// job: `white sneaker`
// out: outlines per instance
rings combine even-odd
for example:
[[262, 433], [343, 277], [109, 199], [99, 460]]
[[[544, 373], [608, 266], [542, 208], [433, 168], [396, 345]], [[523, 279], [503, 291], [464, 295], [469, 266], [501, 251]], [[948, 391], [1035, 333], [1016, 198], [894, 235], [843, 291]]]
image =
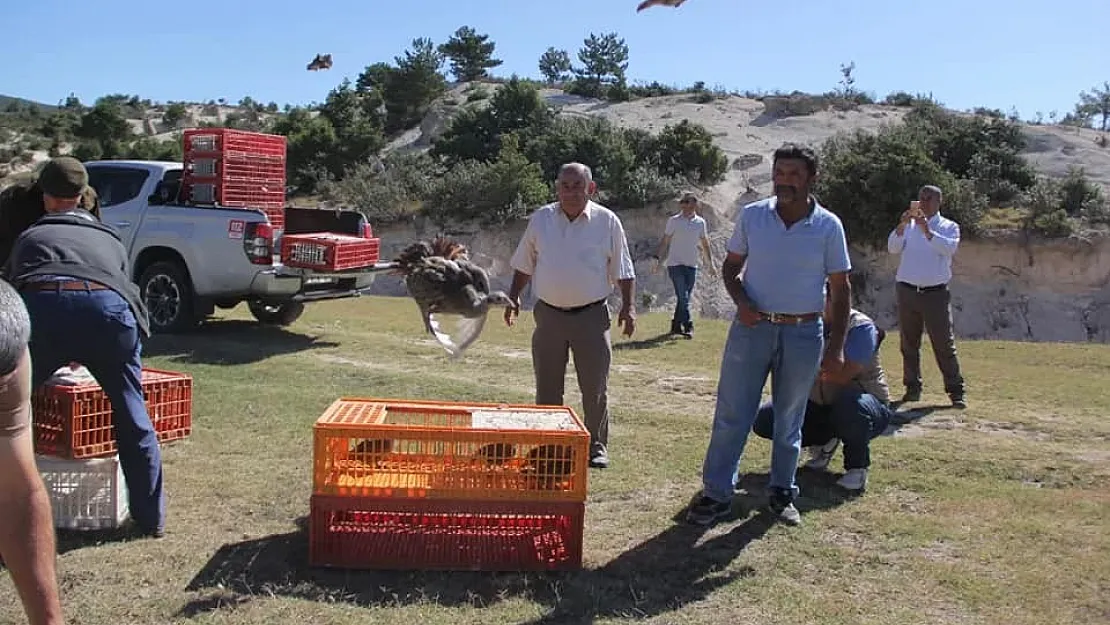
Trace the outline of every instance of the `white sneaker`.
[[809, 460], [805, 463], [804, 467], [813, 470], [826, 470], [840, 442], [839, 438], [834, 438], [822, 446], [814, 446], [808, 447]]
[[867, 483], [868, 469], [863, 468], [849, 469], [843, 477], [836, 481], [838, 485], [850, 491], [864, 491]]

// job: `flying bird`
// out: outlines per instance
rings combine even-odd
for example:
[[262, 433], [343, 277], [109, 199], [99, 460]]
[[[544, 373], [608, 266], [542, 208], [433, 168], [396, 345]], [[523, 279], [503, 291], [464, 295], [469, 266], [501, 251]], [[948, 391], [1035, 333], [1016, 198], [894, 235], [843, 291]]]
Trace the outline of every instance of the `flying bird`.
[[[490, 306], [511, 306], [512, 302], [503, 291], [490, 291], [489, 277], [485, 270], [469, 260], [466, 246], [443, 236], [437, 236], [431, 241], [416, 241], [402, 250], [395, 262], [396, 272], [403, 276], [410, 295], [418, 305], [426, 329], [453, 359], [458, 358], [479, 336], [484, 326]], [[446, 315], [456, 316], [457, 320], [453, 336], [443, 331], [438, 319]]]
[[637, 13], [653, 6], [667, 6], [676, 8], [682, 5], [687, 0], [643, 0], [637, 7]]
[[329, 54], [317, 54], [313, 60], [307, 66], [307, 70], [312, 71], [316, 71], [322, 69], [330, 69], [332, 66], [332, 60], [330, 52]]

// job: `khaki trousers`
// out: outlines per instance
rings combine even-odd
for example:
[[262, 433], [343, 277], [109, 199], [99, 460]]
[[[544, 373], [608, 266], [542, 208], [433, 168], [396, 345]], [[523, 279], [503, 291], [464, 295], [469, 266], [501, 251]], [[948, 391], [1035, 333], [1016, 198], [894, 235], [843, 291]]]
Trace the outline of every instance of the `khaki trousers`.
[[960, 369], [954, 337], [950, 302], [951, 296], [948, 286], [920, 290], [904, 283], [898, 283], [896, 287], [903, 367], [903, 383], [907, 390], [919, 391], [922, 387], [920, 352], [923, 331], [928, 334], [938, 367], [943, 375], [945, 392], [951, 396], [963, 397], [965, 390], [965, 384]]
[[536, 403], [542, 405], [564, 405], [564, 382], [569, 353], [573, 353], [576, 373], [583, 404], [583, 420], [590, 434], [592, 451], [606, 448], [608, 441], [609, 418], [607, 390], [612, 353], [610, 331], [611, 322], [609, 310], [604, 300], [578, 310], [567, 312], [549, 305], [539, 300], [534, 309], [535, 329], [532, 338], [532, 354], [536, 385]]

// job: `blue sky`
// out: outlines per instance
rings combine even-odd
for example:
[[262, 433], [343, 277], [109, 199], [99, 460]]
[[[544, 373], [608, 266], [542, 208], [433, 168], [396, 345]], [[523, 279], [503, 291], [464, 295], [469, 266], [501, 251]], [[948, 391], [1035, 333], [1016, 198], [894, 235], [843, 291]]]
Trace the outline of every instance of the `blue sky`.
[[[321, 1], [249, 0], [177, 5], [129, 0], [91, 2], [40, 0], [6, 8], [4, 34], [9, 61], [0, 65], [0, 93], [56, 104], [72, 91], [86, 103], [108, 93], [138, 94], [157, 101], [255, 98], [260, 101], [299, 104], [319, 101], [346, 76], [353, 79], [366, 65], [398, 56], [415, 37], [429, 37], [439, 44], [462, 24], [492, 36], [503, 64], [498, 73], [537, 76], [537, 58], [550, 45], [575, 53], [590, 33], [618, 32], [630, 47], [629, 79], [687, 85], [699, 80], [731, 89], [826, 91], [837, 85], [839, 64], [855, 61], [857, 87], [881, 96], [894, 90], [928, 93], [955, 109], [983, 106], [1019, 110], [1023, 117], [1071, 110], [1080, 92], [1110, 79], [1110, 0], [1079, 0], [1051, 3], [1028, 0], [796, 0], [779, 3], [762, 0], [689, 0], [679, 9], [660, 7], [635, 13], [636, 0], [485, 0]], [[327, 72], [306, 72], [304, 67], [318, 51], [333, 53], [334, 67]], [[63, 20], [72, 23], [68, 46], [50, 38], [65, 30]]]

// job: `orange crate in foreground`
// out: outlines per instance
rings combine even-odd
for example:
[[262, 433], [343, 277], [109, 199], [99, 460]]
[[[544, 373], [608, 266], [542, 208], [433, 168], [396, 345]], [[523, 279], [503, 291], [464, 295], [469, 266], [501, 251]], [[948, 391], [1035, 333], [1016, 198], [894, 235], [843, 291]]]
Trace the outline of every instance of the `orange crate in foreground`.
[[[110, 456], [116, 453], [117, 449], [114, 432], [111, 402], [97, 383], [73, 385], [45, 385], [36, 391], [32, 398], [33, 426], [35, 453], [66, 459], [75, 459]], [[159, 440], [163, 443], [187, 437], [191, 433], [192, 377], [186, 374], [152, 369], [142, 369], [142, 385], [146, 406]]]
[[569, 407], [400, 400], [343, 398], [335, 401], [314, 425], [314, 494], [354, 497], [582, 502], [586, 499], [589, 432]]
[[415, 500], [379, 499], [312, 495], [309, 523], [309, 566], [360, 569], [521, 571], [573, 570], [581, 568], [584, 515], [584, 503], [554, 502]]

